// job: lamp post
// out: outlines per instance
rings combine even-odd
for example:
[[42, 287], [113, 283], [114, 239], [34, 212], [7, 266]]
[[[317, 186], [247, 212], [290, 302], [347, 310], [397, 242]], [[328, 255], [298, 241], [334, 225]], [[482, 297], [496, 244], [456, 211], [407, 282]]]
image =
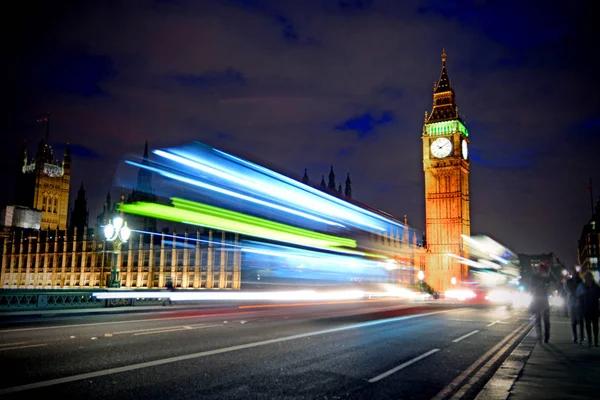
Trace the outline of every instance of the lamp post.
[[121, 286], [120, 281], [120, 272], [117, 265], [121, 245], [129, 239], [131, 232], [126, 223], [121, 217], [117, 217], [112, 220], [113, 221], [104, 227], [104, 233], [107, 240], [113, 242], [113, 247], [114, 251], [113, 262], [110, 278], [107, 286], [113, 288], [118, 288]]
[[452, 285], [456, 285], [457, 281], [456, 277], [452, 277], [451, 279], [451, 283]]

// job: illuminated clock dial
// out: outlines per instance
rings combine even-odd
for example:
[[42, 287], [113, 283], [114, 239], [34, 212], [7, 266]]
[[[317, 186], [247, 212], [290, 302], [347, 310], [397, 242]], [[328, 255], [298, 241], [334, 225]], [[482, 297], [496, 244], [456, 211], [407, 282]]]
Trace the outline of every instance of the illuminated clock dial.
[[466, 141], [467, 140], [462, 140], [462, 155], [465, 160], [467, 160], [468, 156], [468, 145]]
[[449, 156], [452, 151], [452, 145], [451, 141], [447, 138], [442, 137], [435, 140], [431, 145], [431, 151], [434, 157], [439, 158], [443, 158]]

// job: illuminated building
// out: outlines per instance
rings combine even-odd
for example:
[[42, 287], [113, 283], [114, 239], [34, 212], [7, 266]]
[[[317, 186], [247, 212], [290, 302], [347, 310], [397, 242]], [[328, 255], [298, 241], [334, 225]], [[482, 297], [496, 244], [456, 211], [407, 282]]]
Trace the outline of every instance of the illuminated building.
[[423, 164], [425, 185], [426, 237], [429, 255], [426, 274], [428, 283], [439, 291], [443, 291], [450, 286], [453, 276], [459, 283], [468, 277], [468, 267], [460, 263], [457, 258], [448, 256], [450, 254], [468, 259], [461, 235], [470, 236], [469, 170], [470, 166], [468, 151], [469, 134], [458, 112], [453, 88], [449, 78], [446, 66], [446, 55], [445, 50], [442, 54], [442, 66], [441, 75], [433, 90], [433, 108], [430, 114], [426, 113], [422, 132], [423, 152]]
[[16, 204], [22, 206], [41, 211], [41, 229], [54, 229], [65, 230], [67, 226], [71, 171], [71, 160], [70, 149], [68, 145], [64, 153], [62, 161], [54, 159], [53, 148], [42, 139], [39, 144], [34, 158], [28, 158], [27, 149], [23, 146], [19, 167], [17, 181]]
[[[171, 280], [176, 288], [239, 289], [241, 277], [241, 254], [237, 246], [238, 236], [210, 230], [202, 231], [198, 230], [189, 236], [186, 230], [183, 235], [133, 232], [131, 237], [121, 248], [117, 262], [120, 269], [121, 286], [125, 288], [164, 288], [167, 281]], [[92, 231], [85, 228], [82, 235], [77, 233], [77, 229], [67, 231], [14, 229], [3, 242], [0, 288], [26, 288], [33, 289], [106, 287], [112, 265], [112, 247], [105, 239], [95, 236]]]

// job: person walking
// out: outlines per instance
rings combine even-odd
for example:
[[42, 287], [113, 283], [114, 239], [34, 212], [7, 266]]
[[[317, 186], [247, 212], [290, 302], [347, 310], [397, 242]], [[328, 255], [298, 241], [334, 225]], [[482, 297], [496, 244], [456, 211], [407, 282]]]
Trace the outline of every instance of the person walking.
[[[583, 303], [583, 282], [579, 274], [576, 272], [568, 279], [567, 279], [564, 285], [567, 293], [567, 305], [571, 319], [572, 337], [573, 343], [583, 343], [584, 341]], [[579, 326], [579, 340], [577, 329]], [[579, 286], [581, 291], [576, 291]]]
[[550, 285], [551, 287], [550, 271], [549, 266], [545, 263], [542, 262], [536, 269], [536, 273], [532, 276], [530, 284], [530, 291], [532, 296], [532, 300], [530, 306], [530, 311], [533, 315], [538, 341], [542, 342], [542, 321], [543, 319], [544, 331], [544, 335], [543, 339], [544, 343], [548, 343], [550, 336], [550, 308], [548, 296]]
[[598, 336], [598, 321], [600, 313], [600, 307], [599, 303], [600, 297], [600, 287], [592, 275], [591, 271], [586, 271], [584, 275], [583, 311], [588, 341], [588, 346], [592, 347], [592, 328], [593, 330], [594, 347], [599, 347]]

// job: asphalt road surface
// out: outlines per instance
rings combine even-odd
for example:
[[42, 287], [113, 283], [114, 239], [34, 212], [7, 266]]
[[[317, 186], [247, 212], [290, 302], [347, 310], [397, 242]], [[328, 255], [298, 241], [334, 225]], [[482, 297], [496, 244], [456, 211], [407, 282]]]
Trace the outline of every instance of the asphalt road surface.
[[59, 312], [47, 315], [1, 317], [0, 322], [1, 398], [125, 399], [415, 399], [474, 398], [498, 366], [530, 326], [526, 314], [500, 307], [467, 307], [439, 304], [408, 304], [395, 301], [376, 300], [309, 305], [303, 304], [194, 307], [168, 307], [137, 313], [71, 315]]

